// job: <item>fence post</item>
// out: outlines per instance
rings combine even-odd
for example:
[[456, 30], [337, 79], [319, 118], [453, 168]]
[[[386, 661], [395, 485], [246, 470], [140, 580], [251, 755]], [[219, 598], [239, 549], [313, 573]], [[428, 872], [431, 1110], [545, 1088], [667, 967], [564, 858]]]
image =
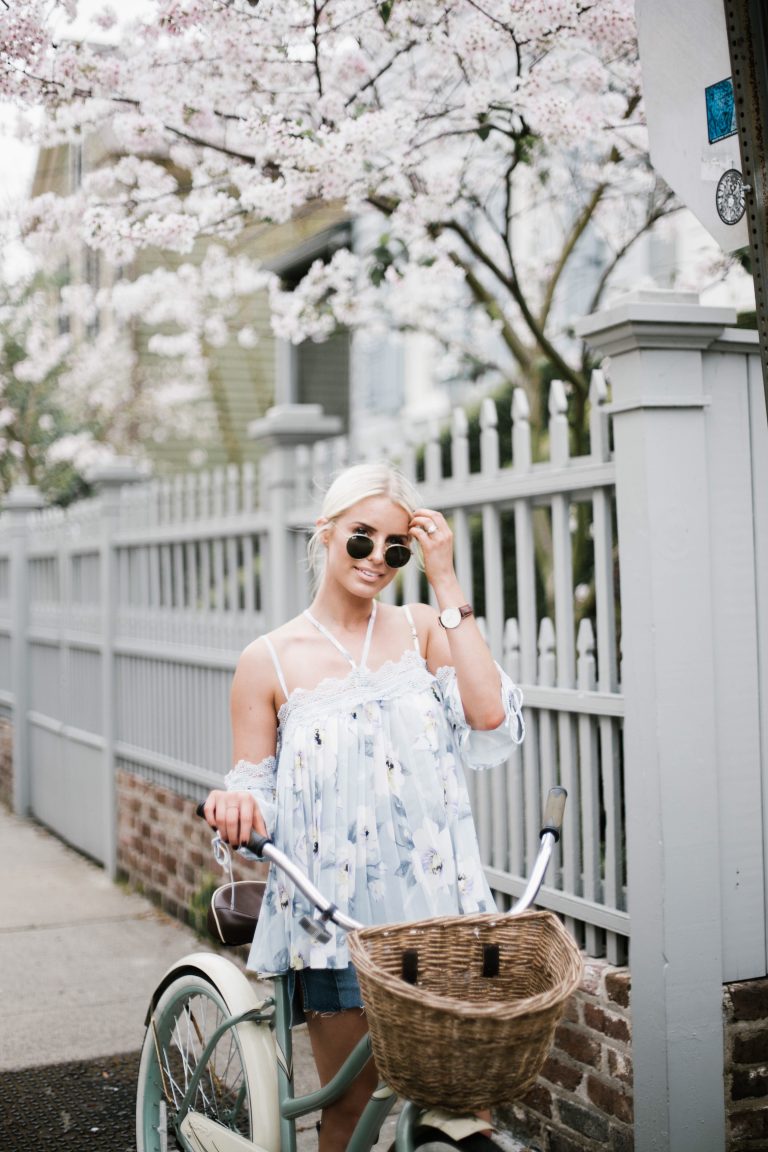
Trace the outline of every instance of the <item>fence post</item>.
[[11, 670], [13, 693], [13, 805], [16, 813], [24, 817], [30, 813], [31, 791], [31, 765], [29, 761], [28, 730], [29, 694], [28, 631], [30, 595], [27, 561], [27, 554], [29, 530], [28, 523], [29, 513], [41, 509], [45, 502], [35, 486], [17, 485], [6, 496], [2, 507], [10, 516], [10, 533], [11, 537], [9, 595], [11, 614], [10, 626], [11, 640]]
[[105, 871], [113, 880], [117, 872], [117, 806], [115, 748], [116, 732], [115, 651], [116, 617], [118, 608], [117, 559], [114, 538], [120, 503], [120, 493], [123, 487], [147, 478], [131, 461], [119, 457], [111, 462], [94, 468], [87, 476], [99, 499], [101, 517], [100, 552], [101, 625], [102, 721], [104, 787], [102, 820], [104, 825], [103, 860]]
[[723, 1065], [722, 964], [717, 757], [717, 701], [714, 659], [707, 406], [703, 352], [736, 319], [732, 309], [700, 307], [694, 294], [640, 292], [579, 323], [579, 334], [603, 356], [612, 388], [621, 584], [628, 876], [631, 929], [632, 1014], [636, 1152], [721, 1152], [725, 1144]]
[[320, 404], [284, 404], [268, 409], [265, 417], [251, 423], [248, 430], [250, 438], [262, 443], [270, 452], [263, 472], [266, 490], [261, 497], [269, 511], [269, 558], [267, 571], [264, 575], [265, 614], [268, 630], [278, 626], [298, 611], [294, 541], [290, 538], [291, 522], [297, 478], [295, 451], [296, 446], [310, 444], [341, 434], [342, 423], [339, 417], [325, 415]]

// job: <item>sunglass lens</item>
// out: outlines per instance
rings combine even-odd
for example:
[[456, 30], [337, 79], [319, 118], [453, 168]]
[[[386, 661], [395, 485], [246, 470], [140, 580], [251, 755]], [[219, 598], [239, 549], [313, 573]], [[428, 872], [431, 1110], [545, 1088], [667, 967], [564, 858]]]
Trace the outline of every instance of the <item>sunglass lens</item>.
[[388, 566], [392, 568], [400, 568], [406, 565], [411, 557], [411, 551], [406, 545], [393, 544], [388, 547], [385, 552], [385, 561]]
[[350, 556], [355, 559], [362, 559], [368, 557], [373, 550], [373, 541], [367, 536], [361, 533], [357, 533], [350, 536], [347, 541], [346, 546], [347, 551]]

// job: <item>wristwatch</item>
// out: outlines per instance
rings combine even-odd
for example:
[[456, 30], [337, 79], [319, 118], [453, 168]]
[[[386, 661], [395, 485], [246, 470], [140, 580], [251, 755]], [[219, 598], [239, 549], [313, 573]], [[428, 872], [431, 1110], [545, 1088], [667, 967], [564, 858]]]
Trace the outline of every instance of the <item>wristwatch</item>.
[[439, 614], [438, 619], [441, 626], [446, 629], [455, 629], [461, 622], [466, 617], [473, 615], [473, 610], [470, 604], [466, 604], [460, 607], [450, 607], [446, 608]]

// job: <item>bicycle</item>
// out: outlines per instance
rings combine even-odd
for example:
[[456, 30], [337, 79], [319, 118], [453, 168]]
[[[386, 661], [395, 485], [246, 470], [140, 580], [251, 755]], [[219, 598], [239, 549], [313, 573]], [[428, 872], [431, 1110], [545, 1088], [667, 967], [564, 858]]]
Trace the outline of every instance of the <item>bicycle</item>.
[[[296, 1120], [331, 1104], [342, 1095], [372, 1056], [371, 1031], [362, 1039], [331, 1082], [311, 1094], [295, 1096], [293, 1080], [292, 1010], [286, 974], [274, 978], [274, 994], [260, 1000], [251, 982], [233, 962], [215, 953], [194, 953], [173, 964], [151, 996], [139, 1069], [136, 1110], [137, 1152], [166, 1152], [174, 1147], [185, 1152], [296, 1152]], [[500, 1147], [484, 1134], [488, 1123], [474, 1115], [458, 1115], [405, 1100], [398, 1118], [394, 1148], [397, 1152], [410, 1152], [427, 1144], [473, 1152], [492, 1152]], [[315, 908], [320, 918], [305, 921], [320, 939], [329, 921], [348, 932], [358, 932], [364, 927], [338, 911], [269, 839], [253, 834], [248, 848], [257, 856], [282, 869]], [[546, 806], [538, 853], [524, 892], [513, 908], [497, 919], [515, 918], [530, 908], [538, 894], [561, 829], [566, 794], [563, 788], [551, 789]], [[383, 1080], [368, 1102], [347, 1147], [347, 1152], [371, 1152], [383, 1123], [398, 1099], [395, 1090]]]

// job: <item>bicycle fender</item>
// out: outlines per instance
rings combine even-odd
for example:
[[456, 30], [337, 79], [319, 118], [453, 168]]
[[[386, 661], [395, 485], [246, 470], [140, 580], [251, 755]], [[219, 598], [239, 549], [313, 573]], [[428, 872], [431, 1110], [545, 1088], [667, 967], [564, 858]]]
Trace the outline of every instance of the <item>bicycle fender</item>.
[[[277, 1058], [273, 1030], [267, 1025], [252, 1021], [243, 1021], [236, 1026], [248, 1072], [253, 1130], [253, 1141], [244, 1141], [235, 1133], [227, 1133], [218, 1125], [214, 1126], [219, 1144], [205, 1143], [201, 1124], [206, 1118], [190, 1112], [190, 1144], [195, 1148], [195, 1137], [202, 1152], [209, 1152], [214, 1147], [224, 1152], [239, 1152], [246, 1148], [251, 1152], [280, 1152], [280, 1123], [277, 1078]], [[268, 997], [259, 997], [257, 990], [238, 967], [227, 958], [213, 953], [201, 952], [185, 956], [170, 967], [153, 994], [148, 1019], [161, 994], [168, 985], [185, 974], [199, 974], [216, 988], [233, 1017], [260, 1008]], [[231, 1137], [241, 1143], [223, 1142]]]
[[270, 1152], [268, 1150], [235, 1132], [224, 1129], [214, 1121], [200, 1113], [190, 1112], [185, 1117], [180, 1126], [181, 1133], [190, 1148], [195, 1152], [233, 1152]]
[[437, 1108], [423, 1112], [419, 1118], [419, 1124], [435, 1128], [443, 1132], [454, 1140], [460, 1141], [471, 1135], [489, 1130], [489, 1123], [487, 1119], [481, 1119], [472, 1115], [457, 1115]]
[[204, 977], [219, 990], [233, 1015], [243, 1013], [259, 1007], [268, 997], [259, 998], [255, 988], [238, 967], [227, 958], [214, 953], [202, 952], [187, 955], [175, 962], [165, 973], [153, 992], [150, 1006], [145, 1023], [148, 1022], [151, 1009], [155, 1007], [165, 989], [178, 977], [186, 973], [196, 973]]

